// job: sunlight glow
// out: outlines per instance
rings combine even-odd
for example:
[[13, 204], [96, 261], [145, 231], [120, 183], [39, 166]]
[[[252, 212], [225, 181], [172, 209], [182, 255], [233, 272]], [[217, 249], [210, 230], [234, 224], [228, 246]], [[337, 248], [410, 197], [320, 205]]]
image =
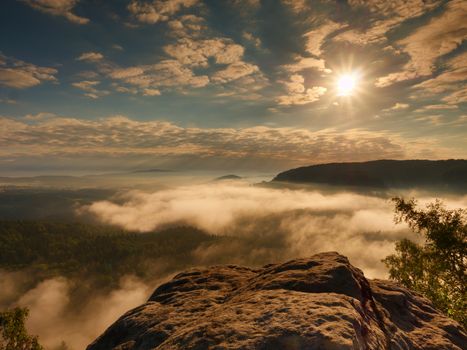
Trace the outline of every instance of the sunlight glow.
[[337, 82], [338, 97], [339, 96], [351, 96], [353, 92], [355, 89], [357, 82], [357, 78], [356, 74], [346, 74], [341, 76], [340, 76]]

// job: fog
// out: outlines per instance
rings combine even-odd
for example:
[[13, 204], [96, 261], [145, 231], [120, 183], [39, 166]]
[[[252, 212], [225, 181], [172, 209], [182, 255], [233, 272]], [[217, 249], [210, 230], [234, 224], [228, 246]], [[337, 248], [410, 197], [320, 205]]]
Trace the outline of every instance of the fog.
[[[324, 251], [337, 251], [345, 255], [370, 278], [386, 278], [386, 270], [380, 259], [393, 252], [395, 241], [405, 237], [415, 240], [421, 239], [403, 224], [395, 225], [393, 219], [393, 206], [390, 200], [390, 194], [377, 195], [342, 191], [323, 191], [319, 189], [293, 189], [253, 186], [247, 183], [230, 182], [224, 183], [185, 186], [153, 192], [130, 191], [109, 200], [95, 202], [80, 209], [82, 213], [92, 214], [102, 222], [120, 226], [129, 230], [148, 231], [165, 227], [169, 225], [184, 224], [194, 226], [216, 235], [223, 235], [241, 238], [239, 242], [225, 246], [213, 246], [198, 252], [200, 264], [224, 262], [253, 265], [305, 256]], [[466, 206], [467, 196], [445, 199], [448, 207]], [[420, 198], [421, 203], [431, 202], [435, 198], [411, 191], [410, 195]]]
[[[323, 251], [337, 251], [346, 256], [370, 278], [387, 278], [387, 270], [380, 260], [394, 251], [394, 244], [398, 239], [407, 238], [420, 241], [420, 237], [410, 231], [405, 224], [395, 225], [393, 219], [393, 206], [389, 198], [397, 192], [372, 193], [304, 188], [275, 188], [234, 181], [181, 186], [153, 191], [133, 190], [116, 194], [105, 200], [98, 200], [77, 209], [77, 215], [91, 216], [100, 222], [142, 232], [151, 231], [179, 224], [194, 226], [215, 235], [230, 236], [234, 240], [204, 246], [193, 252], [193, 259], [200, 266], [224, 263], [233, 263], [252, 266], [260, 266], [267, 263], [308, 256]], [[48, 349], [59, 349], [61, 342], [65, 341], [69, 349], [83, 349], [126, 311], [143, 303], [158, 285], [172, 276], [176, 271], [171, 271], [152, 281], [143, 281], [131, 276], [122, 278], [117, 289], [105, 293], [97, 291], [75, 306], [70, 295], [78, 282], [62, 277], [51, 278], [32, 284], [26, 272], [0, 272], [0, 277], [6, 287], [0, 289], [0, 307], [26, 306], [31, 310], [27, 325], [30, 333], [39, 335], [40, 342]], [[467, 207], [467, 196], [441, 196], [448, 208]], [[421, 206], [440, 196], [408, 190], [404, 196], [418, 198]]]
[[[93, 295], [89, 295], [81, 304], [75, 306], [71, 297], [72, 290], [77, 282], [63, 277], [52, 278], [42, 281], [31, 288], [16, 296], [15, 301], [11, 302], [12, 288], [16, 288], [16, 293], [21, 287], [21, 280], [28, 280], [25, 273], [16, 272], [13, 277], [10, 272], [0, 271], [0, 279], [7, 282], [8, 290], [0, 290], [0, 305], [1, 309], [15, 306], [28, 307], [30, 312], [27, 320], [26, 327], [31, 334], [39, 335], [39, 342], [48, 350], [61, 349], [71, 349], [78, 350], [83, 349], [98, 336], [112, 323], [127, 311], [145, 302], [154, 287], [161, 283], [165, 279], [156, 280], [149, 284], [142, 281], [132, 276], [127, 276], [121, 279], [118, 288], [108, 293], [104, 293], [97, 291]], [[67, 347], [61, 347], [63, 341]]]

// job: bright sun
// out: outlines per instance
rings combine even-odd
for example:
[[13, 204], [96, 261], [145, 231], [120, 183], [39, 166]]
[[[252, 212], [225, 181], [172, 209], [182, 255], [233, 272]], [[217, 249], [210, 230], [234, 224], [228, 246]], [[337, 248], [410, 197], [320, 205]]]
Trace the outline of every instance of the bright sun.
[[357, 81], [357, 78], [355, 74], [346, 74], [341, 76], [340, 76], [337, 82], [338, 96], [348, 96], [352, 95], [352, 94], [355, 89]]

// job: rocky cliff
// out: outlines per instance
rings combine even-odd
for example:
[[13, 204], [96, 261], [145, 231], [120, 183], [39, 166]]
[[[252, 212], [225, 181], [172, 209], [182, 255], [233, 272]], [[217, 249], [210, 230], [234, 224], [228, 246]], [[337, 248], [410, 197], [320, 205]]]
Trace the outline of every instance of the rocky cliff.
[[389, 349], [467, 349], [467, 335], [458, 324], [434, 309], [428, 300], [392, 282], [380, 280], [367, 280], [361, 271], [350, 264], [347, 258], [336, 253], [322, 253], [307, 259], [300, 259], [281, 264], [268, 265], [258, 269], [235, 266], [218, 266], [205, 269], [197, 269], [178, 274], [173, 280], [157, 288], [147, 303], [126, 313], [90, 346], [87, 350], [164, 349]]

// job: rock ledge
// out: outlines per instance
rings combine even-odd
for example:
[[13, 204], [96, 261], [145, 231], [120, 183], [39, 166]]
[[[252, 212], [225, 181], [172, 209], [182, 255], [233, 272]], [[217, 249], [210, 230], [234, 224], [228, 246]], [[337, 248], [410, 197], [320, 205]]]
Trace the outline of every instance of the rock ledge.
[[169, 282], [158, 287], [147, 303], [126, 313], [89, 346], [87, 350], [172, 349], [301, 349], [425, 349], [467, 349], [467, 335], [459, 324], [438, 312], [427, 299], [392, 282], [380, 280], [367, 280], [361, 271], [351, 265], [346, 257], [332, 252], [318, 254], [306, 259], [299, 259], [280, 264], [267, 265], [260, 269], [253, 269], [230, 265], [191, 270], [177, 275]]

